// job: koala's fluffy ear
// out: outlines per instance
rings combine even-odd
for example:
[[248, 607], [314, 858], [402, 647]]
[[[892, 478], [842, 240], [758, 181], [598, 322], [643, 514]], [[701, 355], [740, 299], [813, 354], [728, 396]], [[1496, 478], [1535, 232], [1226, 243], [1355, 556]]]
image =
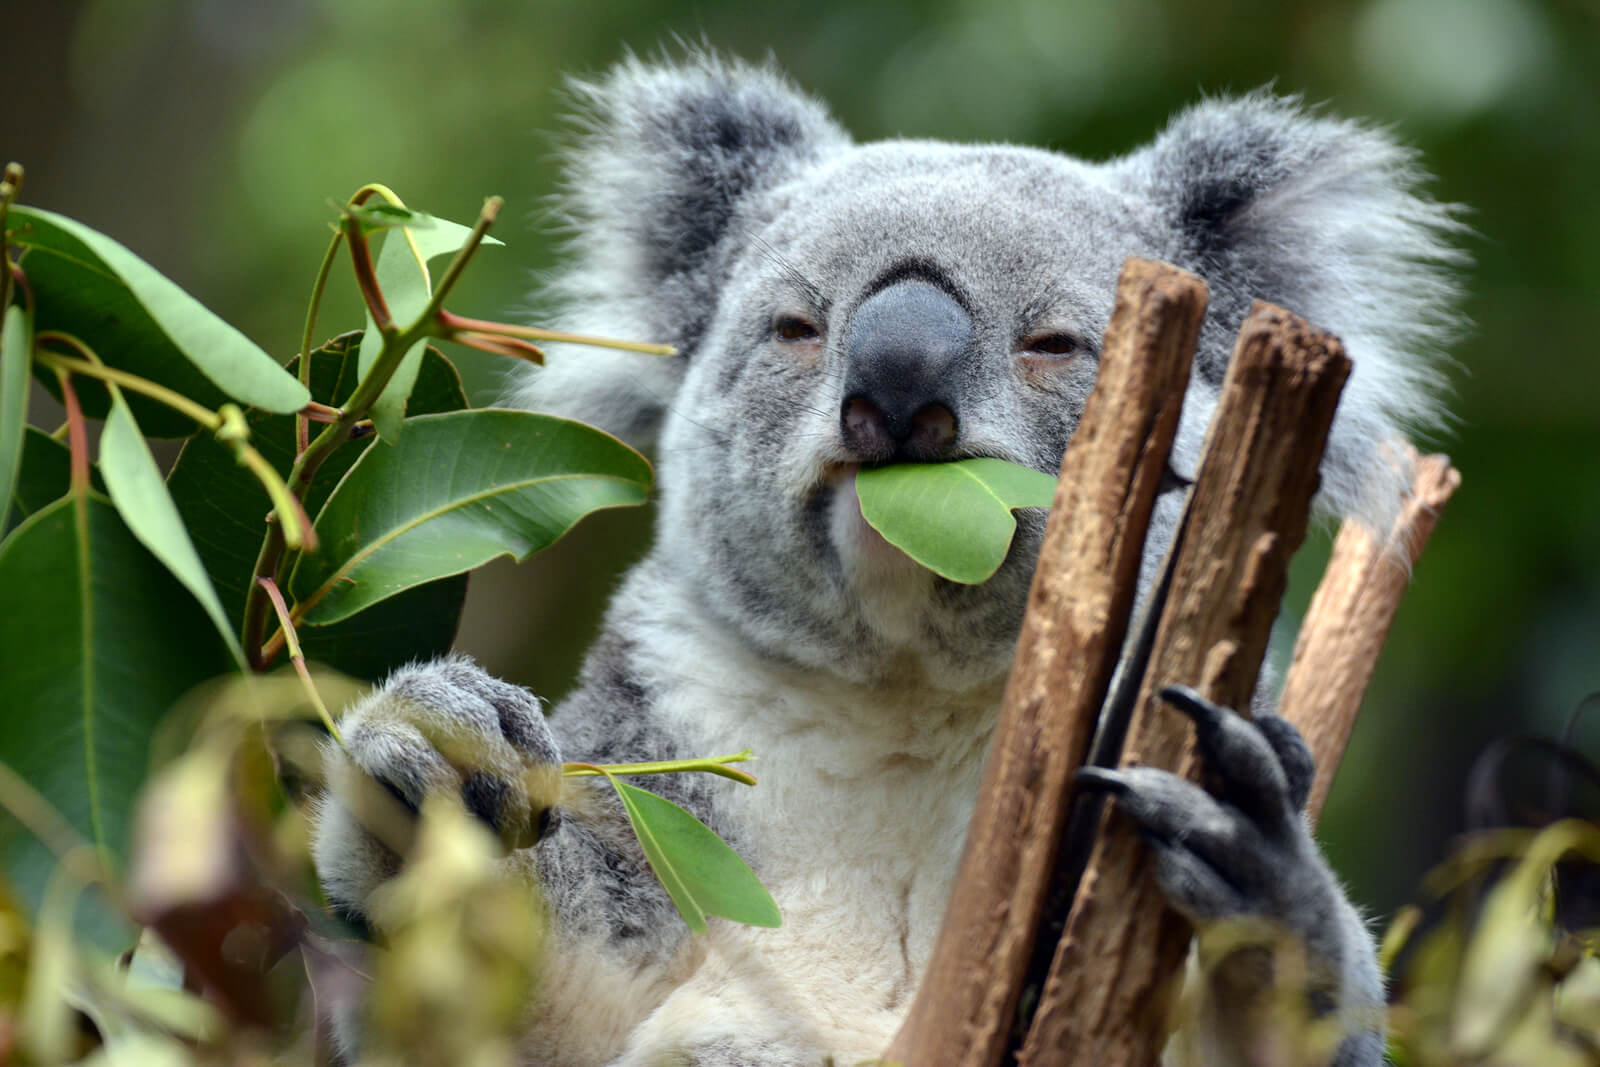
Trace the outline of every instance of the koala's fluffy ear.
[[795, 170], [850, 142], [823, 108], [773, 70], [696, 51], [681, 63], [653, 64], [630, 57], [599, 80], [572, 85], [580, 106], [578, 139], [569, 154], [559, 212], [570, 234], [566, 267], [553, 277], [550, 292], [559, 305], [559, 326], [570, 331], [673, 344], [681, 355], [667, 359], [592, 348], [553, 349], [548, 366], [517, 383], [513, 403], [590, 421], [636, 443], [650, 443], [712, 316], [730, 258], [763, 205], [762, 194]]
[[1207, 279], [1212, 295], [1196, 373], [1211, 385], [1220, 382], [1237, 328], [1255, 297], [1278, 304], [1341, 336], [1354, 363], [1322, 470], [1324, 502], [1338, 512], [1384, 522], [1408, 469], [1384, 443], [1406, 429], [1429, 429], [1439, 422], [1437, 355], [1459, 321], [1453, 271], [1466, 257], [1449, 243], [1463, 231], [1453, 209], [1418, 194], [1424, 177], [1411, 153], [1378, 129], [1313, 113], [1296, 100], [1259, 92], [1241, 98], [1206, 101], [1179, 115], [1151, 146], [1112, 164], [1125, 186], [1155, 201], [1176, 232], [1182, 264]]

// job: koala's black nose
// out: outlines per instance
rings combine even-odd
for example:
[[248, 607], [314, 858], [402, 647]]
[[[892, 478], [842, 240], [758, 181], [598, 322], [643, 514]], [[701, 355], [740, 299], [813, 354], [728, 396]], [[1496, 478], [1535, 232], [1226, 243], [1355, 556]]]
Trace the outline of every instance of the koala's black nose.
[[855, 313], [845, 348], [846, 374], [840, 417], [844, 444], [861, 461], [931, 461], [943, 458], [954, 445], [959, 429], [960, 413], [954, 396], [957, 365], [974, 347], [975, 333], [971, 317], [950, 295], [931, 283], [908, 279], [889, 286], [864, 301]]

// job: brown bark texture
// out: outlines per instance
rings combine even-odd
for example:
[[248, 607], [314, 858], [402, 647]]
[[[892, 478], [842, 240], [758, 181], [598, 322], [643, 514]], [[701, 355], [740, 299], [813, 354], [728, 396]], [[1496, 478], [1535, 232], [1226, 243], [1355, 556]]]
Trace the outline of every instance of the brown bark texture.
[[[1187, 531], [1126, 744], [1122, 763], [1162, 767], [1197, 780], [1200, 771], [1187, 718], [1160, 702], [1158, 691], [1169, 684], [1189, 684], [1217, 703], [1247, 710], [1287, 579], [1288, 559], [1304, 539], [1320, 459], [1339, 395], [1351, 367], [1339, 341], [1283, 310], [1258, 301], [1241, 329], [1190, 501]], [[1127, 821], [1108, 809], [1018, 1061], [1025, 1066], [1090, 1063], [1103, 1067], [1147, 1067], [1158, 1062], [1190, 933], [1187, 923], [1169, 909], [1156, 883], [1148, 850]]]
[[1460, 475], [1445, 456], [1433, 455], [1414, 460], [1412, 493], [1384, 537], [1355, 520], [1346, 520], [1337, 535], [1328, 564], [1302, 623], [1278, 711], [1299, 729], [1316, 759], [1316, 774], [1306, 809], [1313, 821], [1321, 812], [1341, 760], [1382, 647], [1415, 564], [1448, 500], [1460, 483]]
[[1072, 776], [1083, 760], [1125, 636], [1145, 532], [1176, 427], [1206, 300], [1206, 287], [1198, 278], [1164, 264], [1130, 259], [1120, 279], [1094, 390], [1065, 456], [1020, 639], [1018, 658], [995, 734], [953, 893], [920, 989], [886, 1059], [907, 1065], [993, 1065], [1005, 1052], [1024, 970], [1034, 944], [1044, 896], [1059, 849]]

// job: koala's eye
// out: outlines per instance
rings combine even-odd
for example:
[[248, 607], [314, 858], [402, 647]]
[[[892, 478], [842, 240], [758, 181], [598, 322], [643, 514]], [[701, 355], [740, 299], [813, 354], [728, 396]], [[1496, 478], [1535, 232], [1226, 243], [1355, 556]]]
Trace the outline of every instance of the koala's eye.
[[1039, 335], [1026, 339], [1023, 346], [1025, 353], [1031, 355], [1042, 355], [1059, 357], [1072, 355], [1079, 352], [1082, 347], [1079, 341], [1072, 335], [1058, 332]]
[[774, 319], [773, 332], [781, 340], [789, 342], [802, 342], [815, 340], [820, 337], [820, 332], [814, 324], [801, 317], [782, 313]]

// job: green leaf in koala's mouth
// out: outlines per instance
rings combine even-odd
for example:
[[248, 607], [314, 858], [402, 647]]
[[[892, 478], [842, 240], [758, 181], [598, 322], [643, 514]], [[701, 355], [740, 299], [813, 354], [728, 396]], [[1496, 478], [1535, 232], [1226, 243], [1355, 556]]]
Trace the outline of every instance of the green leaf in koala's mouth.
[[947, 463], [898, 465], [859, 470], [855, 482], [863, 519], [885, 539], [921, 565], [954, 582], [973, 585], [989, 579], [1005, 560], [1016, 526], [1013, 508], [1050, 506], [1056, 485], [1055, 477], [1003, 460], [981, 457]]

